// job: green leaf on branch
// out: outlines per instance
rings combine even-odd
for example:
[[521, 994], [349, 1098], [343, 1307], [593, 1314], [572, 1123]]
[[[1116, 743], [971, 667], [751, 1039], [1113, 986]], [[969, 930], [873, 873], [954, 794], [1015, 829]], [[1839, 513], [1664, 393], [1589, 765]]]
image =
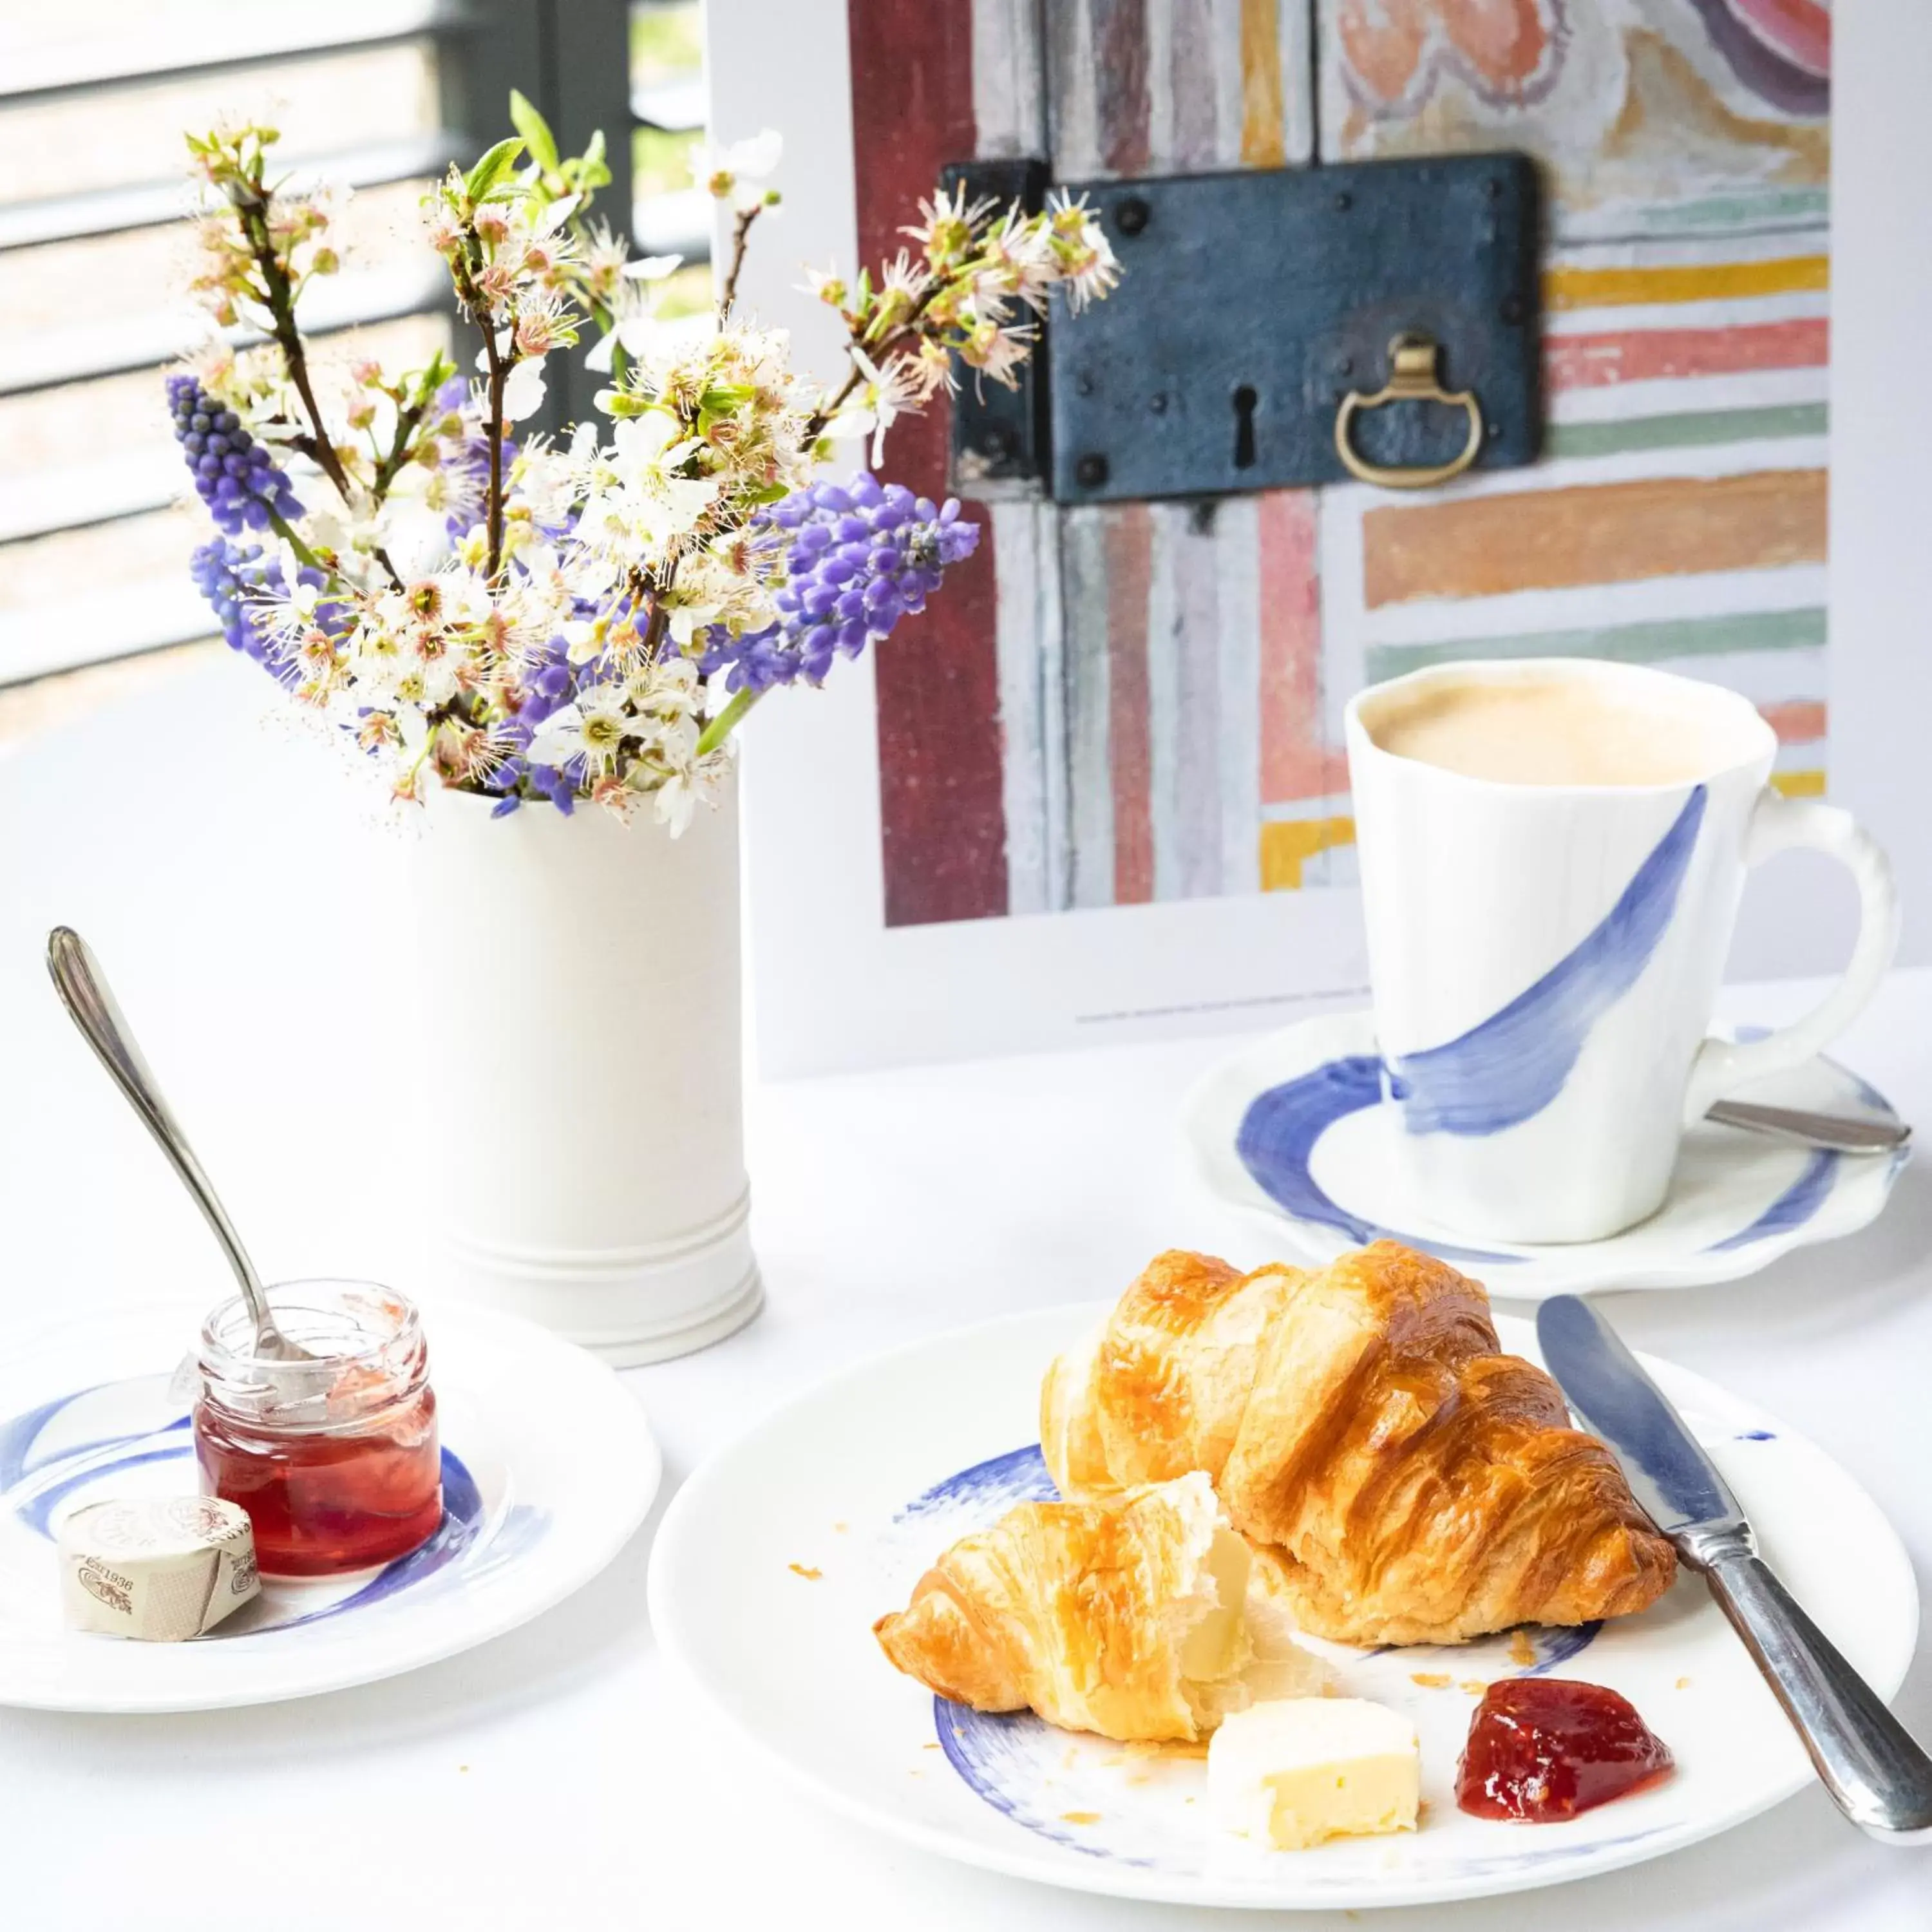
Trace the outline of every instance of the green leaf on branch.
[[552, 132], [542, 116], [521, 92], [513, 88], [509, 97], [509, 112], [512, 124], [526, 145], [532, 158], [547, 172], [556, 170], [559, 164], [558, 152]]
[[605, 141], [602, 129], [593, 131], [582, 157], [562, 164], [562, 173], [572, 189], [586, 193], [608, 184], [612, 178], [605, 157]]
[[465, 178], [465, 191], [471, 202], [481, 202], [501, 180], [523, 151], [524, 144], [522, 136], [508, 137], [494, 145], [481, 158]]

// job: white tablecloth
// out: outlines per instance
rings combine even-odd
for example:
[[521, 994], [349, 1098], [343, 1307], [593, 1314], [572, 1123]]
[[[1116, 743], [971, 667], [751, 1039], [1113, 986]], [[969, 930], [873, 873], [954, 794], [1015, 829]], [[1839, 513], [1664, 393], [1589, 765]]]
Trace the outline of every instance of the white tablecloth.
[[[650, 1526], [601, 1580], [524, 1630], [410, 1677], [290, 1706], [134, 1720], [0, 1712], [0, 1925], [35, 1932], [124, 1912], [148, 1932], [260, 1920], [300, 1932], [361, 1922], [438, 1928], [919, 1928], [919, 1932], [1178, 1932], [1213, 1915], [1075, 1897], [956, 1867], [875, 1838], [818, 1808], [742, 1756], [667, 1676], [643, 1610]], [[38, 960], [46, 925], [64, 917], [89, 935], [264, 1272], [420, 1274], [420, 1154], [435, 1132], [434, 1008], [419, 1022], [404, 930], [379, 844], [344, 832], [344, 795], [307, 754], [247, 728], [232, 673], [45, 741], [0, 766], [1, 1342], [85, 1304], [165, 1300], [190, 1324], [224, 1288], [222, 1264], [190, 1204], [57, 1008]], [[708, 1452], [830, 1370], [904, 1340], [1002, 1311], [1115, 1293], [1157, 1247], [1193, 1244], [1258, 1263], [1264, 1241], [1198, 1196], [1176, 1157], [1178, 1100], [1224, 1042], [1191, 1041], [761, 1088], [751, 1105], [755, 1228], [770, 1302], [753, 1327], [708, 1352], [627, 1376], [664, 1444], [666, 1496]], [[1868, 1486], [1906, 1538], [1924, 1587], [1932, 1562], [1925, 1419], [1932, 1353], [1932, 1171], [1910, 1167], [1876, 1227], [1724, 1288], [1614, 1298], [1610, 1309], [1632, 1342], [1695, 1367], [1796, 1422]], [[1932, 1855], [1887, 1851], [1856, 1834], [1814, 1790], [1722, 1838], [1631, 1872], [1506, 1900], [1378, 1915], [1383, 1932], [1508, 1932], [1559, 1923], [1572, 1932], [1923, 1932], [1932, 1922]], [[1911, 1118], [1932, 1122], [1932, 973], [1899, 974], [1841, 1048]], [[1730, 1018], [1778, 1021], [1815, 989], [1789, 985], [1734, 989]], [[1908, 1723], [1932, 1738], [1932, 1659], [1921, 1654], [1899, 1702]], [[511, 1016], [502, 1042], [507, 1105], [530, 1066]], [[1307, 1932], [1334, 1932], [1366, 1914], [1298, 1916]]]

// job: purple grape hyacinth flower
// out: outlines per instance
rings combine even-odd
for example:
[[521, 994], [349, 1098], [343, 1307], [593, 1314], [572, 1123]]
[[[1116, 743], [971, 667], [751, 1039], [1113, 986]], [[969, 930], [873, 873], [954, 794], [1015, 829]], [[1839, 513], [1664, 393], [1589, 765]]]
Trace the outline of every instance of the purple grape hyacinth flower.
[[763, 631], [735, 638], [716, 626], [707, 633], [699, 668], [707, 675], [724, 670], [728, 690], [761, 692], [800, 680], [819, 685], [838, 656], [856, 657], [870, 640], [888, 636], [902, 616], [921, 611], [950, 567], [974, 554], [980, 526], [962, 520], [956, 498], [938, 506], [898, 484], [883, 484], [862, 472], [843, 485], [822, 482], [794, 493], [756, 519], [757, 526], [788, 536], [784, 584], [774, 595], [780, 618]]
[[500, 795], [491, 816], [506, 817], [527, 802], [548, 801], [567, 817], [574, 812], [577, 792], [585, 781], [583, 760], [574, 758], [560, 768], [535, 763], [525, 754], [538, 724], [576, 698], [580, 678], [595, 670], [594, 664], [580, 667], [572, 664], [565, 640], [558, 636], [532, 652], [525, 662], [519, 680], [522, 698], [514, 717], [499, 728], [498, 736], [517, 748], [483, 782], [485, 790]]
[[194, 478], [196, 489], [224, 533], [238, 536], [245, 526], [261, 531], [270, 526], [271, 512], [287, 521], [302, 514], [302, 506], [292, 494], [288, 476], [277, 466], [266, 448], [256, 442], [236, 414], [208, 395], [194, 375], [177, 374], [167, 378], [166, 389], [176, 436]]
[[[300, 681], [300, 668], [273, 639], [264, 634], [250, 616], [248, 600], [256, 593], [281, 594], [285, 588], [279, 560], [257, 545], [241, 546], [218, 536], [194, 551], [190, 567], [194, 581], [214, 613], [229, 646], [258, 662], [284, 686], [291, 687]], [[302, 582], [320, 586], [323, 580], [320, 573], [304, 568], [299, 574]], [[337, 608], [330, 604], [318, 612], [322, 616]]]

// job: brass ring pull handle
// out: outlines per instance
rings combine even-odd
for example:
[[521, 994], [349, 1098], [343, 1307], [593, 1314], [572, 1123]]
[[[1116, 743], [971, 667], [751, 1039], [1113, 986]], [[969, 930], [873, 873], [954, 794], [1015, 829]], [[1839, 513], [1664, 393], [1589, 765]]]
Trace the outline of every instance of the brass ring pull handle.
[[[1372, 395], [1352, 390], [1342, 400], [1336, 418], [1334, 434], [1336, 452], [1347, 470], [1358, 480], [1384, 488], [1416, 490], [1444, 482], [1469, 467], [1479, 452], [1484, 435], [1480, 408], [1472, 392], [1446, 392], [1441, 386], [1438, 370], [1438, 345], [1426, 334], [1405, 334], [1396, 336], [1390, 344], [1391, 374], [1387, 386]], [[1463, 448], [1448, 462], [1431, 466], [1384, 466], [1368, 460], [1354, 448], [1351, 428], [1357, 414], [1405, 400], [1432, 401], [1462, 408], [1468, 416], [1468, 432]]]

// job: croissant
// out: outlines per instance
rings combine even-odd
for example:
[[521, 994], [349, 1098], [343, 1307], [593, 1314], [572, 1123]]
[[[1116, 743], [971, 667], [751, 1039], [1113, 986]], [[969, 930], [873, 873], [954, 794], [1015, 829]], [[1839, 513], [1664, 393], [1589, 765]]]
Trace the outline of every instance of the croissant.
[[1176, 1250], [1157, 1256], [1095, 1333], [1051, 1365], [1042, 1390], [1042, 1449], [1062, 1494], [1091, 1500], [1198, 1470], [1210, 1477], [1233, 1526], [1278, 1558], [1278, 1581], [1304, 1631], [1354, 1644], [1455, 1642], [1526, 1622], [1569, 1624], [1643, 1610], [1672, 1581], [1676, 1555], [1635, 1502], [1618, 1462], [1603, 1442], [1571, 1426], [1561, 1392], [1543, 1370], [1500, 1351], [1484, 1289], [1441, 1262], [1384, 1240], [1312, 1274], [1277, 1264], [1244, 1276], [1220, 1259]]
[[[989, 1712], [1030, 1708], [1054, 1724], [1120, 1740], [1197, 1741], [1254, 1694], [1244, 1678], [1256, 1654], [1244, 1614], [1250, 1552], [1227, 1525], [1206, 1475], [1198, 1473], [1095, 1503], [1030, 1502], [1017, 1505], [992, 1528], [957, 1541], [916, 1583], [907, 1610], [880, 1618], [873, 1631], [893, 1665], [944, 1696]], [[1300, 1653], [1316, 1682], [1295, 1688], [1320, 1688], [1321, 1666]]]

